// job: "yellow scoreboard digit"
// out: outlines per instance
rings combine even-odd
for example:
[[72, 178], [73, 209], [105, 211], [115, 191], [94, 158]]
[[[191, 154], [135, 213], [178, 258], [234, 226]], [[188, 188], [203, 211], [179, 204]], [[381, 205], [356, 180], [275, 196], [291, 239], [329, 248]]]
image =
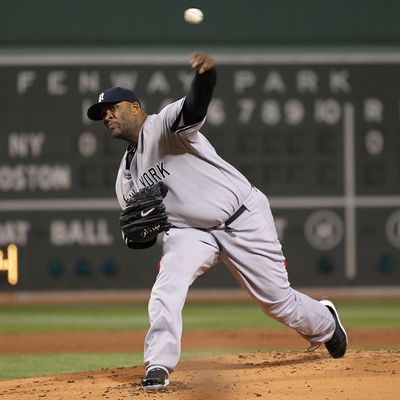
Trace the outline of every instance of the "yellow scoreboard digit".
[[16, 285], [18, 281], [18, 250], [16, 245], [10, 244], [7, 248], [7, 258], [5, 258], [2, 251], [0, 251], [0, 271], [4, 271], [8, 272], [8, 283], [11, 285]]

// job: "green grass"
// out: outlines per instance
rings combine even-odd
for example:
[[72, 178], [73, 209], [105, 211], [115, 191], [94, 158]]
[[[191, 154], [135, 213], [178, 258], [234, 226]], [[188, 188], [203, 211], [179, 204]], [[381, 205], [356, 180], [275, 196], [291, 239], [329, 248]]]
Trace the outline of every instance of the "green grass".
[[[64, 306], [0, 307], [0, 333], [38, 332], [109, 331], [146, 330], [148, 326], [147, 305], [115, 305], [109, 306], [94, 305], [92, 306]], [[189, 305], [184, 308], [184, 322], [186, 330], [197, 329], [241, 328], [250, 327], [281, 327], [276, 321], [265, 317], [257, 306], [251, 303], [232, 305]]]
[[83, 371], [98, 370], [102, 368], [116, 368], [143, 364], [143, 353], [76, 353], [78, 354], [71, 353], [59, 354], [9, 355], [0, 357], [0, 380], [14, 379], [65, 373], [70, 373]]
[[92, 305], [78, 306], [74, 305], [70, 306], [20, 306], [0, 307], [0, 333], [63, 332], [86, 331], [106, 331], [137, 330], [146, 329], [148, 325], [147, 309], [145, 305], [136, 305], [132, 306], [122, 305]]
[[[38, 355], [40, 354], [24, 355], [9, 355], [0, 357], [0, 380], [8, 380], [22, 378], [80, 372], [83, 371], [95, 371], [104, 368], [115, 368], [130, 367], [143, 364], [143, 353], [124, 353], [114, 352], [112, 353], [65, 353]], [[182, 351], [181, 360], [196, 358], [219, 354], [231, 354], [238, 353], [244, 350], [232, 349], [222, 349], [224, 350], [200, 351]], [[256, 350], [252, 349], [244, 349], [248, 351]]]
[[343, 302], [334, 302], [340, 314], [341, 319], [347, 328], [400, 328], [400, 300], [359, 300], [361, 301]]
[[[147, 305], [98, 305], [72, 306], [0, 306], [0, 333], [58, 332], [86, 332], [144, 330], [148, 329]], [[237, 304], [190, 304], [185, 307], [184, 314], [185, 330], [201, 329], [246, 328], [282, 328], [281, 324], [265, 316], [255, 304], [249, 302]], [[400, 328], [400, 300], [335, 302], [344, 324], [348, 327], [365, 327]]]
[[[107, 305], [61, 306], [50, 306], [0, 306], [0, 333], [63, 332], [92, 332], [146, 330], [148, 326], [147, 305]], [[54, 374], [141, 365], [143, 361], [143, 353], [86, 353], [84, 354], [52, 354], [12, 355], [0, 356], [0, 380]], [[266, 328], [270, 329], [283, 328], [283, 325], [265, 316], [255, 304], [249, 302], [237, 304], [188, 304], [184, 311], [184, 330], [216, 329], [231, 328], [237, 329], [248, 328]], [[344, 324], [348, 328], [400, 328], [400, 300], [342, 301], [335, 302]], [[210, 352], [183, 352], [183, 358], [192, 358], [212, 353]], [[223, 349], [222, 353], [240, 352], [238, 349], [231, 350]], [[247, 352], [252, 349], [240, 349]], [[7, 346], [4, 341], [0, 346]]]

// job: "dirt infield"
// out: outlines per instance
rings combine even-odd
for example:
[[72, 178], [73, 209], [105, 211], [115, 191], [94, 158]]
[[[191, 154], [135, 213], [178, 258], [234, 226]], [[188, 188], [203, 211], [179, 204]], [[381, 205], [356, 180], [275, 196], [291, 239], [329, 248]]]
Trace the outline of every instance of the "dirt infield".
[[[182, 361], [171, 378], [171, 385], [160, 393], [145, 393], [138, 384], [144, 372], [143, 367], [121, 368], [45, 377], [13, 380], [0, 382], [0, 399], [15, 400], [42, 399], [56, 400], [83, 399], [91, 400], [105, 399], [116, 400], [120, 399], [229, 400], [261, 399], [336, 400], [381, 400], [397, 398], [400, 391], [400, 350], [371, 350], [351, 349], [366, 346], [387, 346], [400, 347], [400, 329], [378, 329], [370, 330], [354, 329], [349, 331], [350, 349], [343, 359], [333, 360], [322, 347], [312, 354], [304, 352], [305, 342], [298, 334], [289, 330], [240, 330], [231, 331], [186, 332], [183, 339], [183, 349], [235, 348], [287, 349], [283, 351], [262, 352], [262, 351], [212, 357], [199, 360]], [[145, 332], [116, 333], [0, 335], [3, 343], [7, 343], [7, 347], [1, 347], [1, 354], [59, 352], [106, 351], [142, 351]]]
[[102, 399], [118, 400], [123, 399], [200, 400], [245, 400], [249, 399], [300, 400], [378, 400], [392, 400], [397, 398], [400, 391], [400, 351], [376, 351], [350, 350], [343, 359], [336, 360], [329, 357], [326, 352], [318, 349], [316, 353], [291, 352], [250, 353], [221, 356], [193, 361], [182, 361], [172, 377], [172, 383], [163, 392], [153, 393], [145, 393], [138, 383], [143, 373], [143, 367], [122, 368], [39, 378], [34, 378], [0, 382], [0, 397], [9, 400], [48, 399], [54, 400], [77, 399], [97, 400]]

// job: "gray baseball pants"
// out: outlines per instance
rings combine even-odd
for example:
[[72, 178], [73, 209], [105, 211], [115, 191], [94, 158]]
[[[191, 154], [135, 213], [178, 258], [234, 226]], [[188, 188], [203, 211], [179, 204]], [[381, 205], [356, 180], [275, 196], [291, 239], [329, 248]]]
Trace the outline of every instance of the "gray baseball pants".
[[244, 203], [246, 211], [230, 224], [231, 231], [221, 228], [207, 231], [193, 228], [173, 228], [164, 236], [163, 253], [160, 264], [160, 270], [152, 290], [148, 308], [150, 321], [150, 327], [145, 340], [144, 362], [146, 367], [163, 366], [173, 372], [179, 360], [181, 349], [182, 321], [182, 311], [190, 285], [200, 276], [220, 260], [225, 264], [238, 282], [260, 306], [265, 313], [273, 318], [294, 329], [313, 345], [326, 342], [332, 337], [335, 326], [334, 319], [328, 309], [317, 301], [291, 288], [284, 262], [284, 258], [267, 197], [254, 187]]

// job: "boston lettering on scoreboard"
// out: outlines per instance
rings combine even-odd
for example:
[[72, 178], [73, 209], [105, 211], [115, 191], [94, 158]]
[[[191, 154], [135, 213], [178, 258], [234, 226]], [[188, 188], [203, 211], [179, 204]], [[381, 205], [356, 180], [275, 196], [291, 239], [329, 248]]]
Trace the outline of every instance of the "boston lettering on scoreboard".
[[[278, 232], [283, 245], [292, 284], [299, 286], [356, 285], [392, 285], [400, 282], [400, 152], [400, 53], [344, 53], [214, 54], [218, 67], [218, 84], [203, 131], [222, 156], [232, 163], [269, 196]], [[78, 55], [56, 54], [38, 55], [0, 55], [0, 80], [2, 91], [0, 150], [0, 247], [4, 260], [8, 260], [7, 247], [14, 244], [18, 252], [18, 282], [9, 283], [6, 267], [0, 268], [0, 290], [70, 289], [85, 288], [137, 288], [150, 286], [155, 276], [160, 247], [134, 253], [123, 246], [118, 226], [119, 209], [114, 194], [115, 175], [126, 144], [110, 139], [102, 126], [87, 119], [85, 111], [103, 89], [117, 85], [133, 88], [142, 99], [148, 113], [156, 112], [169, 102], [185, 95], [191, 83], [192, 76], [185, 54], [107, 54]], [[218, 267], [199, 281], [198, 286], [230, 286], [235, 284], [223, 268]]]

